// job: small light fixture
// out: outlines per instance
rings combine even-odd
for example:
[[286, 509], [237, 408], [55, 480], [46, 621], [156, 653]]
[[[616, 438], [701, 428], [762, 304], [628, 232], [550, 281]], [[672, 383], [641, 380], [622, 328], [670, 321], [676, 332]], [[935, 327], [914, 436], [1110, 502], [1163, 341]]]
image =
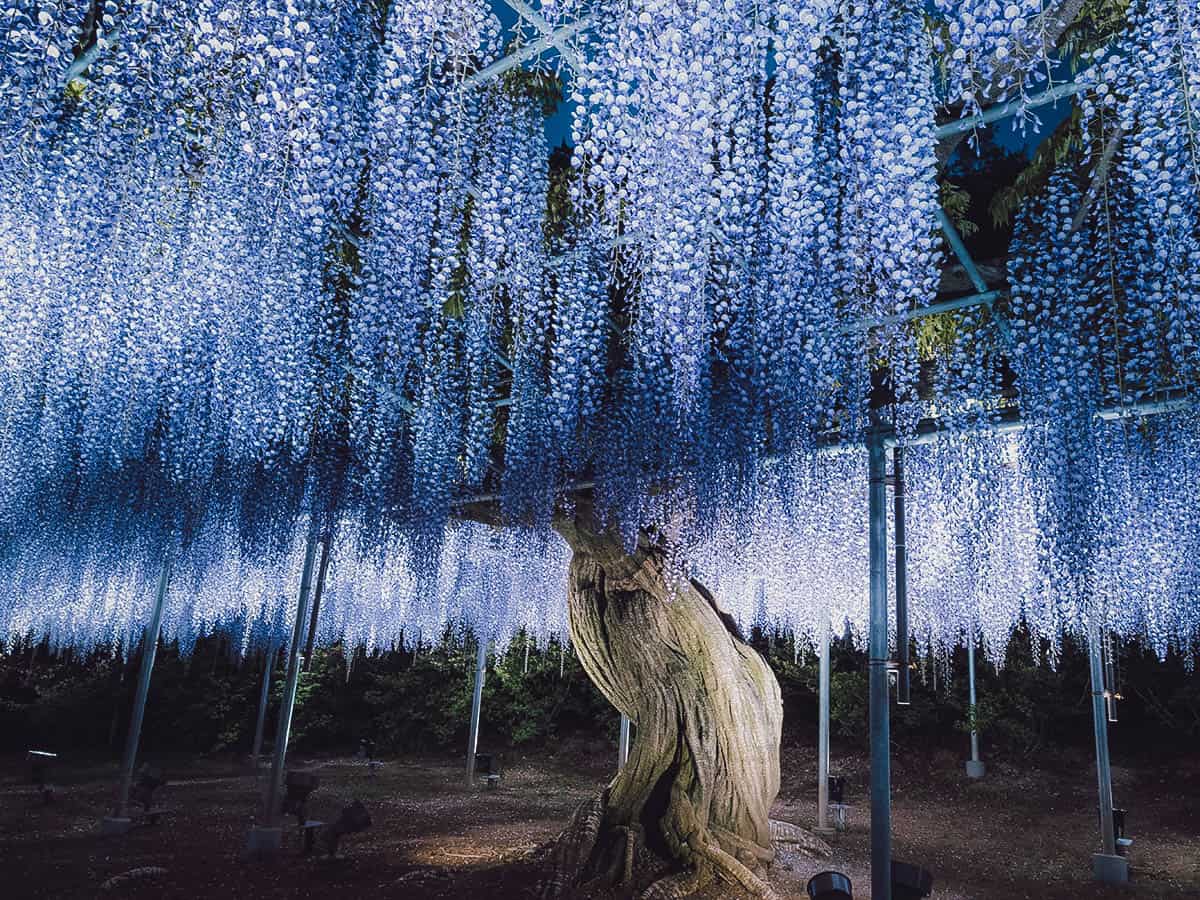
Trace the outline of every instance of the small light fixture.
[[808, 881], [806, 889], [810, 900], [853, 900], [852, 885], [850, 878], [841, 872], [833, 871], [825, 871], [814, 876]]
[[50, 803], [53, 798], [53, 788], [48, 781], [49, 770], [52, 764], [57, 758], [57, 754], [51, 752], [36, 750], [27, 750], [27, 759], [30, 764], [30, 780], [39, 790], [45, 803]]
[[844, 775], [831, 775], [827, 777], [828, 791], [828, 798], [830, 803], [844, 803], [846, 779]]
[[149, 813], [152, 804], [155, 791], [166, 783], [160, 772], [144, 764], [139, 770], [136, 780], [131, 790], [130, 799], [135, 803], [141, 804], [144, 812]]
[[282, 813], [286, 815], [295, 815], [301, 828], [305, 826], [307, 801], [311, 793], [319, 786], [319, 779], [314, 773], [303, 771], [289, 771], [286, 776], [285, 785], [285, 794], [282, 805]]
[[893, 860], [891, 864], [891, 884], [893, 900], [922, 900], [932, 893], [934, 877], [930, 871], [913, 864]]
[[320, 828], [319, 838], [323, 848], [330, 857], [337, 855], [340, 840], [343, 836], [363, 831], [372, 826], [372, 819], [363, 804], [359, 800], [355, 800], [350, 804], [344, 807], [336, 820]]
[[476, 775], [483, 777], [488, 788], [494, 789], [498, 787], [501, 777], [499, 762], [493, 754], [487, 753], [476, 753]]

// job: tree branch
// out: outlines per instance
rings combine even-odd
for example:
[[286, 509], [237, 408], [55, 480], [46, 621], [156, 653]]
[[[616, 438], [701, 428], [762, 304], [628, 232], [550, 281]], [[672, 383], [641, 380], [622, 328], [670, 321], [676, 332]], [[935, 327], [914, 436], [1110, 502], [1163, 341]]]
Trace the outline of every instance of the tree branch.
[[1072, 221], [1068, 236], [1073, 236], [1084, 224], [1097, 197], [1107, 181], [1110, 172], [1113, 159], [1124, 135], [1123, 127], [1118, 124], [1106, 143], [1090, 184]]

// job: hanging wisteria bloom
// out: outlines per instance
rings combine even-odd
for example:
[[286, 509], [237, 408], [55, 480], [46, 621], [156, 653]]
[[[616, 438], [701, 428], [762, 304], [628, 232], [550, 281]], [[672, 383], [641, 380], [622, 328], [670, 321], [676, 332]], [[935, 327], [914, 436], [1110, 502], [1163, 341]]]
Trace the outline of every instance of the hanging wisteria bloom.
[[995, 103], [1026, 94], [1029, 88], [1048, 79], [1053, 67], [1049, 52], [1056, 41], [1049, 33], [1070, 23], [1058, 21], [1062, 11], [1057, 12], [1043, 0], [935, 0], [934, 5], [943, 18], [934, 22], [935, 47], [943, 57], [947, 104], [961, 108], [968, 114], [980, 112], [983, 105]]
[[755, 186], [761, 174], [764, 60], [766, 48], [765, 13], [752, 2], [688, 4], [662, 0], [630, 4], [604, 3], [596, 11], [597, 25], [583, 44], [586, 58], [575, 89], [575, 164], [581, 171], [577, 194], [578, 206], [595, 208], [611, 240], [620, 236], [638, 274], [630, 311], [633, 351], [649, 381], [647, 402], [664, 402], [674, 419], [687, 419], [702, 402], [714, 342], [739, 344], [753, 285], [743, 274], [751, 247]]
[[852, 290], [840, 245], [837, 225], [841, 202], [838, 180], [834, 40], [830, 33], [835, 4], [781, 4], [777, 10], [773, 42], [777, 67], [770, 86], [767, 137], [767, 200], [762, 241], [763, 309], [756, 322], [755, 344], [764, 355], [763, 378], [778, 444], [811, 444], [816, 431], [833, 427], [839, 407], [857, 408], [857, 399], [839, 386], [862, 383], [863, 373], [853, 371], [854, 339], [846, 334], [854, 312], [845, 301]]
[[[1134, 0], [1129, 29], [1081, 104], [1087, 171], [1065, 166], [1020, 214], [1011, 255], [1012, 335], [984, 308], [962, 314], [922, 402], [915, 331], [901, 319], [935, 299], [938, 281], [934, 46], [955, 63], [948, 102], [965, 106], [1022, 92], [1038, 78], [1051, 28], [1040, 0], [909, 3], [758, 0], [565, 0], [543, 9], [552, 26], [593, 15], [579, 48], [561, 53], [575, 69], [572, 169], [552, 187], [542, 111], [521, 71], [488, 83], [479, 69], [505, 51], [498, 22], [486, 0], [266, 0], [82, 4], [12, 1], [0, 20], [0, 573], [0, 635], [48, 634], [54, 646], [130, 646], [147, 615], [160, 569], [171, 566], [164, 632], [185, 647], [212, 629], [232, 633], [242, 649], [286, 639], [310, 536], [332, 541], [319, 640], [382, 648], [464, 624], [503, 644], [522, 626], [543, 639], [563, 632], [566, 546], [545, 527], [582, 489], [632, 546], [642, 530], [671, 541], [669, 569], [710, 582], [741, 623], [776, 625], [810, 637], [866, 626], [865, 460], [860, 448], [826, 449], [862, 436], [872, 384], [894, 401], [901, 440], [930, 412], [950, 429], [990, 424], [1004, 358], [1014, 372], [1023, 436], [971, 435], [909, 449], [912, 625], [923, 643], [941, 650], [980, 630], [994, 654], [1018, 621], [1049, 641], [1092, 620], [1121, 635], [1148, 634], [1159, 653], [1195, 638], [1197, 420], [1181, 410], [1200, 376], [1200, 166], [1195, 124], [1200, 85], [1196, 9], [1184, 0]], [[452, 523], [489, 503], [519, 531]], [[555, 189], [570, 200], [564, 222], [546, 214]], [[1155, 423], [1131, 415], [1175, 410]]]
[[[918, 5], [869, 2], [850, 5], [846, 25], [856, 33], [844, 49], [840, 77], [843, 101], [840, 111], [839, 175], [844, 199], [842, 248], [849, 270], [849, 288], [853, 293], [851, 308], [857, 318], [875, 322], [931, 303], [937, 292], [940, 258], [935, 233], [939, 203], [933, 144], [934, 107], [930, 43]], [[879, 362], [888, 363], [892, 390], [898, 403], [897, 423], [904, 432], [914, 426], [921, 411], [916, 403], [919, 370], [914, 331], [905, 323], [863, 333], [855, 369], [863, 373]], [[865, 390], [858, 400], [865, 403]]]

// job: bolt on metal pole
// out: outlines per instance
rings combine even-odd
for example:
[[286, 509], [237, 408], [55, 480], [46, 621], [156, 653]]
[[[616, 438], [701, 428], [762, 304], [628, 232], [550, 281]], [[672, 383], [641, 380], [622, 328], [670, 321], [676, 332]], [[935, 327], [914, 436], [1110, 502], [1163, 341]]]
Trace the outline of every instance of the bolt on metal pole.
[[819, 727], [818, 736], [818, 818], [817, 831], [822, 832], [829, 832], [828, 807], [829, 803], [830, 723], [830, 630], [827, 623], [823, 630], [819, 645]]
[[466, 779], [466, 785], [470, 788], [474, 783], [477, 748], [481, 716], [482, 695], [486, 670], [487, 642], [480, 636], [477, 641], [477, 649], [467, 756]]
[[300, 651], [304, 636], [318, 536], [315, 529], [310, 531], [306, 547], [296, 614], [288, 655], [288, 666], [277, 726], [271, 772], [264, 798], [263, 815], [264, 826], [269, 828], [278, 826], [285, 775], [286, 754], [294, 708], [300, 668]]
[[1104, 680], [1101, 656], [1101, 632], [1093, 614], [1088, 636], [1093, 713], [1102, 843], [1104, 853], [1112, 857], [1116, 854], [1111, 777], [1108, 741], [1108, 723], [1104, 692]]
[[899, 705], [910, 705], [911, 700], [910, 677], [910, 649], [907, 600], [906, 511], [903, 460], [903, 448], [898, 446], [893, 449], [893, 496], [894, 508], [896, 617], [897, 645], [897, 701]]
[[871, 835], [871, 897], [875, 900], [891, 900], [890, 724], [889, 720], [888, 649], [886, 479], [886, 455], [881, 428], [875, 423], [868, 433], [869, 485], [869, 563], [870, 585], [869, 622], [869, 680]]
[[628, 760], [630, 750], [631, 732], [631, 722], [628, 716], [622, 713], [620, 719], [618, 746], [618, 771], [624, 768]]
[[144, 630], [142, 660], [132, 713], [123, 758], [121, 779], [113, 819], [127, 819], [129, 799], [150, 681], [160, 634], [163, 609], [169, 581], [171, 566], [168, 555], [162, 563], [155, 602], [150, 621]]
[[264, 736], [266, 715], [269, 696], [269, 687], [278, 647], [273, 638], [266, 653], [255, 732], [251, 756], [253, 767], [257, 769], [261, 753]]

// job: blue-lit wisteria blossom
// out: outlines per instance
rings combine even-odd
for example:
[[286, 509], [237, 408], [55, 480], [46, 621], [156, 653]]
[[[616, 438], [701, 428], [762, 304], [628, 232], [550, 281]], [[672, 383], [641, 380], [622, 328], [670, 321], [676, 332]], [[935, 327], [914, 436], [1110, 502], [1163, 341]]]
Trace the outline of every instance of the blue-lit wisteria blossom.
[[[949, 338], [923, 361], [909, 314], [937, 300], [941, 266], [935, 110], [1026, 91], [1045, 62], [1038, 0], [902, 3], [879, 0], [560, 0], [541, 9], [553, 27], [592, 15], [569, 52], [574, 120], [569, 172], [554, 168], [533, 76], [516, 70], [490, 81], [476, 75], [507, 43], [487, 0], [267, 0], [82, 4], [11, 1], [0, 29], [0, 574], [12, 588], [0, 608], [0, 632], [50, 634], [56, 645], [129, 645], [165, 559], [173, 566], [167, 633], [186, 643], [210, 628], [231, 631], [245, 647], [286, 633], [307, 534], [333, 535], [321, 640], [381, 647], [463, 622], [502, 642], [523, 625], [542, 637], [561, 632], [565, 547], [548, 527], [584, 490], [631, 545], [641, 530], [672, 537], [671, 570], [704, 577], [744, 623], [775, 623], [803, 635], [865, 621], [865, 465], [859, 443], [874, 412], [910, 442], [923, 415], [953, 435], [909, 452], [913, 625], [923, 644], [942, 649], [979, 630], [994, 653], [1017, 621], [1050, 640], [1094, 615], [1119, 634], [1147, 633], [1161, 653], [1195, 637], [1195, 479], [1171, 476], [1197, 467], [1196, 419], [1182, 410], [1200, 376], [1200, 187], [1194, 111], [1200, 108], [1196, 10], [1182, 0], [1135, 0], [1121, 45], [1101, 55], [1081, 104], [1084, 165], [1064, 165], [1020, 212], [1009, 262], [1011, 300], [958, 312]], [[1125, 414], [1166, 396], [1171, 416], [1152, 423]], [[944, 38], [950, 95], [939, 97], [934, 55]], [[973, 433], [1020, 413], [1020, 437]], [[481, 509], [519, 530], [455, 523]]]

